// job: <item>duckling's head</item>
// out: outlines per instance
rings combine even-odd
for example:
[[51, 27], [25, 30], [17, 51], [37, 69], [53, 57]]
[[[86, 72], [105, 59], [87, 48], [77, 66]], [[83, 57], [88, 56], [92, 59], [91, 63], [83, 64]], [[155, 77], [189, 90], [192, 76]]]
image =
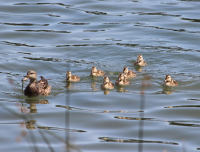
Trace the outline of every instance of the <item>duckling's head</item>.
[[107, 76], [104, 77], [104, 82], [108, 83], [109, 81], [109, 77]]
[[137, 62], [139, 62], [143, 61], [143, 56], [142, 55], [138, 55], [137, 60]]
[[71, 71], [67, 71], [67, 76], [71, 76]]
[[126, 67], [123, 68], [123, 73], [127, 74], [128, 72], [128, 68]]
[[170, 75], [166, 75], [164, 83], [165, 82], [171, 82], [171, 76]]
[[37, 73], [35, 71], [31, 70], [30, 69], [27, 73], [26, 77], [23, 79], [21, 80], [23, 81], [27, 81], [25, 80], [30, 79], [31, 82], [36, 81], [37, 77]]
[[97, 69], [94, 65], [92, 68], [92, 72], [95, 72], [93, 73], [97, 72]]

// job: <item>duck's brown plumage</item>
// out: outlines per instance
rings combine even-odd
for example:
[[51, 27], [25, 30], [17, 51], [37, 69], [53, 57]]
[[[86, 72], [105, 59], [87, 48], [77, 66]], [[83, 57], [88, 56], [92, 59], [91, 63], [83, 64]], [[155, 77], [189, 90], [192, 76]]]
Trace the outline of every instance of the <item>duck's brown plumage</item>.
[[106, 74], [101, 70], [98, 70], [95, 66], [93, 66], [91, 72], [91, 74], [89, 75], [94, 76], [102, 76]]
[[67, 75], [66, 80], [69, 81], [75, 81], [73, 82], [77, 81], [80, 81], [80, 77], [75, 75], [71, 75], [71, 71], [67, 71]]
[[124, 73], [120, 73], [118, 77], [118, 80], [114, 83], [117, 85], [129, 85], [130, 83], [130, 81], [126, 78], [124, 77]]
[[136, 62], [135, 61], [134, 65], [144, 66], [148, 64], [144, 61], [144, 60], [142, 55], [138, 55]]
[[129, 79], [130, 78], [136, 77], [137, 76], [135, 72], [131, 70], [127, 70], [129, 69], [126, 67], [125, 68], [124, 66], [123, 71], [125, 78]]
[[105, 76], [103, 82], [103, 84], [101, 84], [101, 88], [108, 89], [113, 89], [114, 88], [114, 84], [109, 80], [109, 77]]
[[29, 96], [45, 95], [48, 95], [49, 94], [51, 90], [51, 86], [49, 85], [48, 84], [47, 78], [46, 80], [45, 78], [41, 76], [41, 80], [39, 81], [37, 81], [37, 73], [35, 71], [31, 70], [30, 69], [27, 73], [27, 76], [21, 81], [24, 81], [28, 79], [30, 79], [30, 82], [26, 87], [24, 91], [24, 95]]
[[178, 86], [178, 82], [176, 80], [172, 79], [170, 75], [166, 75], [165, 80], [163, 84], [165, 86]]

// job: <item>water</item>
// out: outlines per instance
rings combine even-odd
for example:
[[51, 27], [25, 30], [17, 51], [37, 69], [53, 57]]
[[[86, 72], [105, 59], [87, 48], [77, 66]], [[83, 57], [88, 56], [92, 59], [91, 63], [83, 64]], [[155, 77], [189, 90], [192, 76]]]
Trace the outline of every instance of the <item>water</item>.
[[[118, 1], [90, 0], [72, 1], [22, 1], [12, 0], [10, 1], [2, 1], [0, 8], [0, 55], [0, 77], [1, 81], [0, 88], [0, 113], [1, 117], [0, 122], [1, 133], [0, 142], [1, 151], [27, 151], [70, 151], [101, 151], [112, 152], [133, 151], [174, 152], [187, 151], [194, 152], [200, 150], [199, 141], [199, 105], [200, 97], [199, 90], [200, 82], [199, 45], [200, 39], [199, 20], [199, 11], [200, 5], [199, 1], [186, 0], [150, 1], [146, 0], [140, 1], [132, 1], [128, 0]], [[28, 98], [22, 95], [22, 79], [26, 74], [28, 70], [35, 70], [39, 76], [43, 76], [49, 80], [52, 90], [49, 96], [40, 96], [36, 98]], [[100, 88], [103, 78], [101, 77], [93, 78], [89, 76], [92, 65], [106, 72], [112, 82], [116, 81], [118, 74], [122, 72], [124, 65], [136, 72], [138, 76], [131, 80], [131, 85], [107, 91]], [[163, 87], [162, 84], [166, 74], [169, 74], [180, 83], [178, 87]], [[68, 70], [81, 77], [81, 82], [67, 84], [65, 78]], [[140, 69], [133, 66], [138, 54], [142, 54], [148, 65]], [[144, 88], [144, 109], [141, 109], [142, 98], [141, 94], [141, 86], [145, 76], [151, 76], [150, 80], [146, 82], [152, 85]], [[73, 146], [66, 148], [64, 142], [67, 138]], [[143, 136], [139, 136], [139, 132], [143, 130]], [[138, 142], [142, 139], [142, 144]]]

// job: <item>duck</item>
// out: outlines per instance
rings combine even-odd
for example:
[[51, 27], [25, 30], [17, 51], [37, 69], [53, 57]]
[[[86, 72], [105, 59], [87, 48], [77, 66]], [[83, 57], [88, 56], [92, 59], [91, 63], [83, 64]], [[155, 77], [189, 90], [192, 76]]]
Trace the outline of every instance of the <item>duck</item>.
[[66, 74], [66, 81], [73, 82], [71, 81], [75, 82], [80, 81], [80, 77], [76, 75], [72, 75], [71, 72], [72, 71], [67, 71]]
[[176, 80], [172, 79], [170, 75], [166, 75], [165, 80], [163, 84], [165, 86], [178, 86], [178, 82]]
[[135, 61], [134, 65], [144, 66], [148, 64], [144, 61], [144, 60], [142, 55], [138, 55], [137, 58], [136, 63]]
[[119, 85], [129, 85], [130, 83], [130, 81], [124, 77], [124, 73], [120, 73], [118, 77], [118, 80], [114, 83], [118, 86]]
[[137, 76], [135, 72], [131, 70], [127, 70], [129, 69], [126, 67], [124, 67], [123, 70], [124, 75], [126, 79], [132, 78]]
[[27, 73], [26, 77], [22, 79], [22, 81], [26, 81], [26, 80], [30, 79], [30, 82], [26, 87], [24, 91], [24, 95], [29, 96], [45, 95], [49, 95], [49, 94], [51, 90], [51, 86], [49, 85], [48, 84], [47, 78], [46, 80], [45, 78], [41, 76], [40, 75], [41, 79], [40, 81], [37, 81], [37, 73], [33, 70], [29, 70]]
[[101, 70], [98, 70], [95, 66], [93, 66], [91, 72], [91, 74], [89, 75], [94, 76], [102, 76], [106, 74]]
[[103, 84], [101, 84], [101, 88], [108, 89], [113, 89], [114, 88], [114, 84], [110, 81], [109, 82], [109, 77], [107, 76], [106, 75], [103, 79]]

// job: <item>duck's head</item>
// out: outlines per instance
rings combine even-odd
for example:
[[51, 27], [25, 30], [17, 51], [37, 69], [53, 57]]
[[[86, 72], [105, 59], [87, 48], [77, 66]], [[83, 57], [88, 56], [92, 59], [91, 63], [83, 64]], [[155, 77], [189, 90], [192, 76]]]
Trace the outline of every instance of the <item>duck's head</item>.
[[164, 83], [165, 82], [171, 82], [171, 76], [170, 75], [166, 75]]
[[71, 71], [67, 71], [66, 73], [69, 78], [71, 75]]
[[30, 69], [27, 73], [26, 77], [23, 79], [21, 80], [23, 81], [27, 81], [25, 80], [30, 79], [31, 82], [36, 81], [37, 77], [37, 73], [35, 71], [31, 70]]
[[126, 67], [123, 68], [123, 73], [127, 74], [128, 72], [128, 68]]
[[142, 55], [138, 55], [137, 60], [137, 62], [139, 62], [143, 61], [143, 56]]
[[97, 72], [97, 69], [94, 65], [92, 68], [92, 72], [95, 72], [93, 73]]
[[108, 83], [109, 81], [109, 77], [107, 76], [104, 77], [104, 82]]

